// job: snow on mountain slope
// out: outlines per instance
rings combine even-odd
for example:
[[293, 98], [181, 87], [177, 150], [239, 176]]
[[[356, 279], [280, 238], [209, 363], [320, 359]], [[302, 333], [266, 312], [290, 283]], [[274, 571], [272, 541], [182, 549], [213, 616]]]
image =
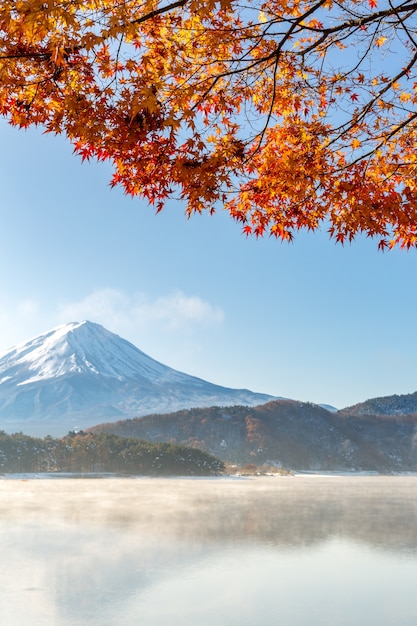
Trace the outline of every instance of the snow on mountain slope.
[[91, 373], [103, 376], [115, 377], [120, 380], [141, 375], [153, 382], [163, 379], [180, 380], [186, 376], [155, 361], [130, 343], [97, 324], [86, 321], [79, 323], [68, 323], [55, 328], [44, 334], [16, 347], [0, 357], [0, 383], [9, 377], [15, 377], [15, 384], [24, 384], [74, 373]]
[[191, 407], [235, 404], [254, 405], [269, 401], [272, 396], [218, 386], [168, 367], [156, 361], [125, 340], [95, 323], [86, 321], [64, 324], [13, 348], [0, 356], [0, 429], [7, 430], [14, 428], [29, 434], [64, 434], [76, 425], [91, 426], [104, 420], [111, 421], [154, 413], [161, 413]]

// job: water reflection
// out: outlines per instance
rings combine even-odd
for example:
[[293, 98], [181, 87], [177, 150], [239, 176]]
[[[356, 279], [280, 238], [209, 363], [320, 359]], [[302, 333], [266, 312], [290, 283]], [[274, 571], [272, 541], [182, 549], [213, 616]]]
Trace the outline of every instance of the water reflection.
[[133, 479], [0, 481], [0, 623], [9, 626], [75, 626], [89, 624], [96, 626], [169, 626], [241, 625], [326, 626], [373, 626], [416, 626], [417, 608], [413, 600], [417, 568], [417, 477], [288, 477], [249, 480]]

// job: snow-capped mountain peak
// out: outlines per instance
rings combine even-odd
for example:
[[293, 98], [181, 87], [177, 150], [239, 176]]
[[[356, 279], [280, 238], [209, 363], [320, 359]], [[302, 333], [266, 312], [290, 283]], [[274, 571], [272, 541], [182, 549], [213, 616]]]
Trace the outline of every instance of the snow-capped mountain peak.
[[128, 342], [98, 324], [87, 321], [63, 324], [25, 343], [20, 344], [7, 353], [0, 356], [0, 383], [6, 378], [10, 378], [11, 374], [18, 377], [17, 384], [21, 385], [74, 373], [80, 374], [87, 373], [113, 377], [121, 380], [140, 375], [154, 381], [166, 375], [171, 369], [155, 361]]
[[91, 426], [103, 420], [109, 421], [200, 406], [253, 405], [266, 402], [273, 397], [241, 389], [231, 389], [219, 386], [175, 370], [156, 361], [127, 341], [96, 323], [84, 321], [64, 324], [13, 348], [0, 356], [0, 430], [8, 425], [28, 433], [63, 434], [76, 425]]

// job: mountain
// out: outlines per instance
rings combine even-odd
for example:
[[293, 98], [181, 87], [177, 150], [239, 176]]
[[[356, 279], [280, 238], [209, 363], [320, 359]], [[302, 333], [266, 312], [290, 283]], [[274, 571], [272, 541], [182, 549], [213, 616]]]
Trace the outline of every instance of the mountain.
[[411, 394], [395, 395], [373, 398], [343, 409], [340, 411], [345, 415], [404, 415], [417, 413], [417, 392]]
[[132, 420], [100, 425], [90, 429], [94, 432], [113, 433], [120, 436], [141, 438], [154, 442], [166, 441], [196, 447], [212, 454], [226, 462], [239, 464], [276, 465], [299, 471], [370, 471], [385, 473], [405, 471], [417, 471], [417, 415], [391, 416], [348, 416], [340, 412], [328, 411], [315, 404], [280, 399], [255, 407], [216, 407], [185, 410], [165, 415], [152, 415]]
[[156, 361], [125, 340], [95, 323], [86, 321], [65, 324], [51, 330], [0, 355], [0, 428], [9, 432], [21, 430], [27, 434], [60, 436], [75, 428], [83, 428], [105, 421], [112, 421], [155, 413], [168, 412], [196, 406], [205, 407], [215, 405], [256, 405], [268, 401], [273, 397], [243, 389], [232, 389], [212, 384], [203, 380], [172, 369]]

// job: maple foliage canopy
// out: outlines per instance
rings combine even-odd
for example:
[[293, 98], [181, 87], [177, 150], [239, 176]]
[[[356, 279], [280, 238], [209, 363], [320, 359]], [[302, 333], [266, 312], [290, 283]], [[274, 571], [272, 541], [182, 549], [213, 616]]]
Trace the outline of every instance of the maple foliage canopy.
[[109, 160], [115, 168], [111, 185], [122, 185], [127, 194], [143, 196], [160, 211], [168, 197], [181, 197], [189, 214], [224, 206], [249, 235], [269, 233], [288, 240], [298, 228], [317, 229], [323, 222], [338, 241], [352, 240], [360, 231], [378, 238], [380, 247], [398, 244], [405, 247], [417, 246], [417, 2], [393, 0], [274, 0], [241, 2], [229, 0], [4, 0], [0, 3], [0, 113], [18, 128], [39, 125], [48, 132], [65, 134], [83, 159]]

